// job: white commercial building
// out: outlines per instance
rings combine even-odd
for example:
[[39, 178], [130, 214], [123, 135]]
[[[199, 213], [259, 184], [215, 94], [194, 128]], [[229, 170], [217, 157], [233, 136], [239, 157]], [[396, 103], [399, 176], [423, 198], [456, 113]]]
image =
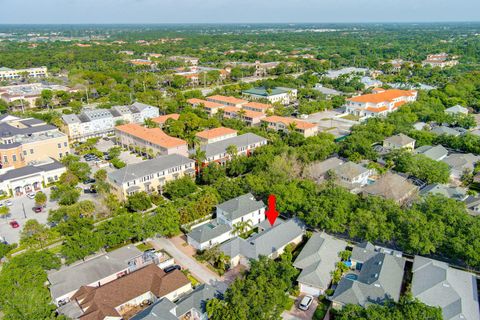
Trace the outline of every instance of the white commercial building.
[[13, 69], [4, 67], [0, 67], [0, 80], [11, 80], [20, 79], [24, 77], [24, 74], [26, 77], [35, 78], [39, 78], [48, 76], [48, 74], [47, 67], [43, 66], [41, 67], [32, 68], [18, 69]]

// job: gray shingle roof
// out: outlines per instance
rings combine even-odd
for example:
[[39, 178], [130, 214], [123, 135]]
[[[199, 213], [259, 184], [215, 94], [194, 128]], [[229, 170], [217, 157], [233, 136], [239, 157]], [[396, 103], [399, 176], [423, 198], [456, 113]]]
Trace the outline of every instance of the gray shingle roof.
[[411, 183], [405, 178], [399, 175], [391, 173], [387, 173], [384, 175], [374, 183], [365, 187], [364, 192], [366, 194], [379, 196], [396, 201], [400, 201], [410, 194], [419, 189]]
[[25, 135], [37, 133], [54, 130], [58, 130], [57, 127], [50, 125], [47, 124], [34, 126], [28, 126], [24, 128], [18, 128], [11, 125], [7, 123], [0, 123], [0, 135], [3, 137], [8, 137], [16, 135]]
[[460, 170], [458, 171], [468, 170], [473, 171], [475, 163], [479, 161], [480, 161], [480, 156], [477, 156], [470, 153], [466, 154], [452, 154], [448, 156], [444, 159], [442, 161], [449, 165], [450, 169]]
[[460, 105], [456, 105], [449, 108], [445, 109], [445, 112], [455, 114], [461, 113], [462, 114], [468, 114], [468, 109]]
[[311, 178], [315, 180], [322, 180], [325, 176], [326, 173], [330, 170], [332, 170], [341, 165], [345, 162], [344, 161], [337, 157], [334, 157], [330, 158], [320, 162], [316, 162], [312, 164], [306, 169], [307, 175]]
[[131, 320], [177, 320], [188, 312], [193, 309], [202, 314], [206, 312], [206, 303], [210, 300], [218, 296], [219, 292], [213, 287], [207, 284], [202, 284], [197, 287], [191, 292], [186, 295], [181, 297], [175, 304], [166, 298], [164, 298], [131, 318]]
[[57, 271], [49, 272], [48, 279], [50, 283], [50, 291], [53, 298], [55, 299], [63, 295], [78, 289], [83, 285], [87, 285], [116, 273], [128, 267], [128, 261], [143, 254], [134, 245], [126, 246], [75, 265], [64, 267]]
[[335, 168], [334, 170], [338, 176], [343, 177], [345, 177], [351, 180], [368, 171], [369, 170], [360, 165], [350, 161], [348, 162], [343, 164]]
[[62, 120], [67, 124], [81, 123], [81, 121], [79, 117], [75, 114], [67, 114], [69, 115], [64, 115], [62, 116]]
[[305, 232], [305, 226], [303, 222], [298, 219], [294, 218], [286, 221], [281, 221], [279, 218], [274, 226], [269, 228], [264, 231], [254, 235], [246, 240], [241, 238], [237, 237], [222, 244], [219, 249], [232, 258], [240, 254], [241, 255], [248, 259], [257, 259], [260, 255], [267, 256], [275, 252], [284, 246], [290, 243]]
[[217, 208], [222, 210], [224, 215], [228, 220], [232, 221], [252, 212], [259, 210], [266, 207], [262, 200], [256, 200], [254, 196], [250, 193], [249, 193], [230, 200], [229, 200], [218, 205]]
[[404, 134], [400, 133], [400, 134], [395, 135], [385, 139], [385, 141], [395, 145], [399, 147], [402, 147], [415, 141], [416, 140], [409, 137]]
[[225, 154], [227, 147], [231, 145], [235, 145], [239, 149], [245, 147], [249, 145], [268, 141], [264, 138], [252, 133], [245, 133], [245, 134], [235, 137], [230, 138], [220, 141], [214, 143], [208, 144], [201, 146], [201, 150], [206, 152], [206, 158], [221, 154]]
[[339, 253], [345, 249], [348, 244], [344, 241], [336, 239], [324, 233], [314, 233], [308, 241], [296, 259], [293, 264], [296, 268], [303, 269], [297, 280], [299, 282], [304, 283], [319, 288], [326, 289], [330, 283], [331, 277], [331, 272], [335, 270], [335, 266], [338, 261], [340, 261]]
[[115, 183], [120, 184], [140, 178], [149, 175], [172, 168], [178, 166], [185, 165], [190, 163], [194, 164], [194, 160], [188, 158], [184, 156], [176, 154], [172, 154], [170, 155], [166, 155], [153, 159], [134, 164], [128, 165], [118, 170], [112, 172], [108, 174], [109, 179]]
[[358, 279], [354, 280], [343, 277], [339, 283], [331, 300], [343, 304], [357, 304], [365, 307], [371, 304], [381, 304], [388, 300], [398, 301], [400, 294], [404, 271], [405, 259], [396, 257], [375, 251], [375, 254], [365, 261], [358, 275]]
[[0, 176], [0, 181], [4, 181], [28, 176], [34, 174], [52, 171], [57, 169], [64, 168], [64, 165], [57, 161], [52, 159], [52, 162], [45, 164], [36, 166], [30, 165], [23, 167], [15, 169], [10, 170]]
[[454, 199], [460, 201], [462, 201], [466, 199], [467, 195], [467, 190], [463, 188], [459, 187], [454, 187], [446, 185], [438, 184], [431, 184], [422, 189], [420, 193], [421, 195], [434, 194], [440, 194], [448, 198]]
[[445, 158], [448, 154], [448, 150], [441, 145], [437, 145], [435, 146], [422, 146], [418, 148], [413, 151], [417, 154], [422, 154], [429, 158], [433, 160], [439, 161]]
[[202, 284], [189, 294], [176, 303], [177, 307], [176, 311], [177, 317], [180, 317], [192, 309], [197, 310], [201, 314], [206, 312], [206, 305], [207, 301], [216, 297], [219, 293], [215, 288], [207, 284]]
[[449, 135], [457, 136], [461, 134], [462, 133], [452, 128], [444, 126], [439, 126], [434, 128], [430, 131], [433, 133], [440, 135], [444, 134]]
[[444, 320], [480, 320], [477, 289], [476, 278], [473, 274], [463, 271], [451, 268], [446, 263], [418, 256], [414, 258], [412, 285], [412, 295], [428, 305], [435, 306], [439, 306], [442, 310]]
[[231, 232], [232, 228], [228, 225], [224, 224], [220, 224], [215, 221], [212, 221], [199, 226], [191, 230], [187, 235], [199, 243], [204, 243], [222, 235]]
[[173, 314], [176, 304], [172, 302], [167, 298], [164, 298], [154, 303], [152, 306], [151, 306], [132, 317], [131, 320], [178, 320], [178, 318]]

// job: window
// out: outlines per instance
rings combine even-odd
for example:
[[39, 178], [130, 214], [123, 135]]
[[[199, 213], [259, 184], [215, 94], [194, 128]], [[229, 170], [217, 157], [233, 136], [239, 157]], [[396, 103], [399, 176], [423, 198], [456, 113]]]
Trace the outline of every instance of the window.
[[59, 157], [62, 158], [62, 153], [59, 153]]
[[67, 147], [67, 142], [64, 142], [64, 147]]
[[4, 163], [8, 163], [8, 157], [6, 156], [4, 156]]
[[15, 161], [17, 160], [16, 155], [14, 155], [12, 156], [13, 162], [17, 162]]
[[27, 151], [25, 149], [23, 152], [23, 155], [27, 155]]
[[58, 148], [61, 148], [61, 144], [59, 142], [58, 144]]

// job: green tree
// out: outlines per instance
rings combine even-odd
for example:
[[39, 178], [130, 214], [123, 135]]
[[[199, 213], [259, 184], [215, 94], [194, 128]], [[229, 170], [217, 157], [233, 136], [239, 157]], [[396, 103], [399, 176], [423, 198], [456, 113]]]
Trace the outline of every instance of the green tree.
[[47, 201], [47, 197], [45, 193], [40, 191], [35, 194], [35, 201], [36, 205], [41, 206], [45, 205]]
[[147, 193], [143, 192], [137, 192], [132, 195], [127, 196], [127, 207], [130, 211], [139, 212], [144, 211], [148, 209], [152, 206], [151, 200]]
[[164, 187], [163, 190], [164, 195], [171, 199], [176, 199], [185, 197], [195, 192], [198, 188], [192, 178], [185, 176], [185, 177], [167, 182]]

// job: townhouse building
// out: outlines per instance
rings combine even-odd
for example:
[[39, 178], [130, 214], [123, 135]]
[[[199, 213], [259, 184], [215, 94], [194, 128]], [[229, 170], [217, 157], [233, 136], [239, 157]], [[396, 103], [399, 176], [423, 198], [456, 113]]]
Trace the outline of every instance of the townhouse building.
[[269, 129], [282, 132], [287, 132], [293, 128], [295, 131], [301, 134], [305, 137], [310, 137], [315, 135], [319, 132], [318, 127], [316, 124], [292, 118], [277, 116], [272, 116], [261, 119], [261, 122], [265, 123]]
[[90, 138], [99, 137], [103, 137], [114, 133], [115, 125], [119, 123], [143, 123], [147, 119], [155, 118], [159, 116], [159, 112], [158, 108], [137, 102], [129, 106], [115, 106], [110, 109], [93, 109], [83, 110], [79, 115], [73, 114], [62, 116], [63, 123], [61, 129], [73, 141], [84, 141]]
[[[205, 152], [205, 158], [202, 162], [202, 165], [205, 166], [212, 162], [216, 162], [222, 165], [229, 161], [231, 156], [228, 154], [227, 150], [230, 145], [236, 147], [237, 155], [244, 155], [249, 156], [255, 149], [259, 147], [267, 144], [267, 139], [252, 133], [247, 133], [242, 135], [226, 139], [212, 143], [200, 146], [200, 150]], [[192, 149], [191, 152], [193, 154], [196, 152]]]
[[230, 106], [240, 108], [245, 104], [249, 102], [248, 101], [234, 97], [228, 96], [216, 95], [212, 95], [214, 96], [207, 97], [206, 100], [212, 102], [214, 102], [220, 104], [224, 106]]
[[135, 164], [131, 164], [112, 172], [107, 175], [107, 181], [111, 186], [111, 192], [117, 195], [119, 199], [126, 200], [127, 197], [137, 192], [142, 192], [151, 193], [156, 192], [161, 193], [162, 189], [166, 182], [178, 179], [187, 176], [195, 176], [195, 161], [179, 154], [171, 154], [162, 156]]
[[262, 119], [266, 117], [264, 113], [236, 107], [231, 106], [227, 106], [223, 108], [223, 117], [229, 119], [237, 119], [246, 123], [247, 125], [252, 126], [256, 125], [260, 123]]
[[347, 102], [345, 106], [346, 112], [360, 118], [360, 119], [378, 116], [385, 116], [389, 113], [394, 111], [406, 103], [416, 101], [417, 97], [417, 91], [411, 90], [389, 89], [386, 90], [381, 88], [373, 89], [373, 93], [358, 96], [347, 99]]
[[217, 128], [209, 129], [199, 132], [195, 135], [198, 139], [199, 140], [199, 144], [202, 145], [216, 142], [235, 137], [237, 136], [237, 130], [232, 129], [225, 127], [219, 127]]
[[226, 106], [222, 104], [215, 102], [205, 100], [201, 99], [193, 98], [192, 99], [188, 99], [187, 102], [193, 107], [200, 107], [210, 116], [216, 114], [219, 110], [224, 108]]
[[179, 154], [184, 156], [188, 156], [188, 147], [187, 142], [181, 139], [169, 136], [159, 128], [148, 128], [138, 124], [132, 123], [123, 125], [115, 127], [116, 143], [124, 148], [146, 155], [153, 157], [162, 155]]

